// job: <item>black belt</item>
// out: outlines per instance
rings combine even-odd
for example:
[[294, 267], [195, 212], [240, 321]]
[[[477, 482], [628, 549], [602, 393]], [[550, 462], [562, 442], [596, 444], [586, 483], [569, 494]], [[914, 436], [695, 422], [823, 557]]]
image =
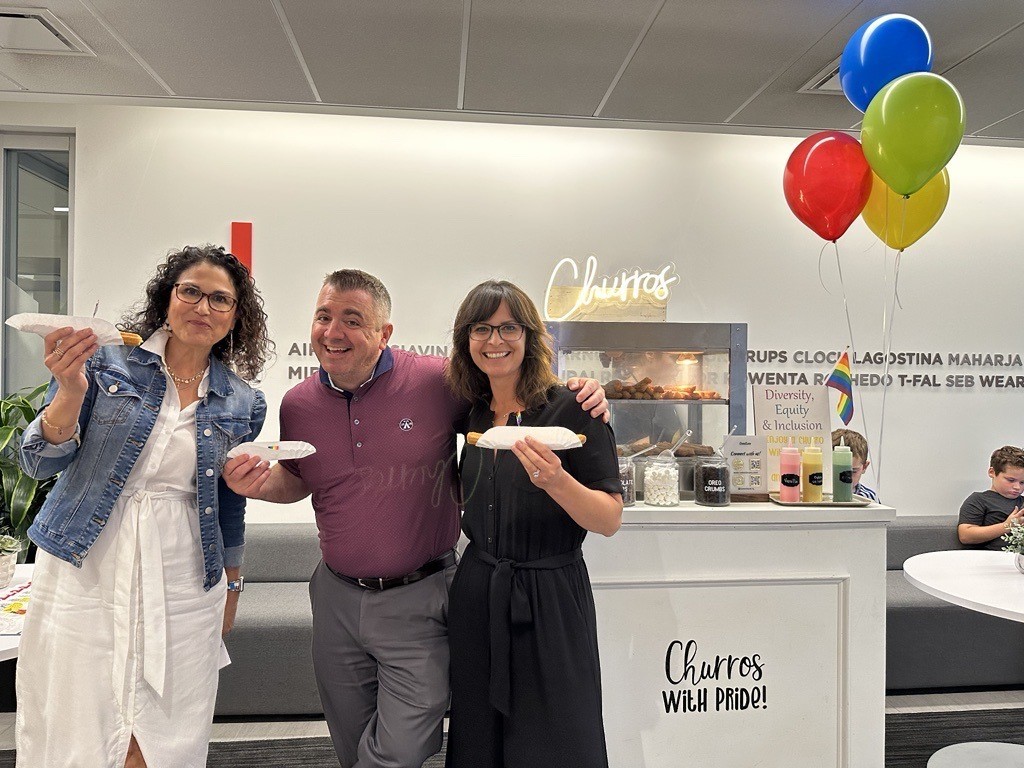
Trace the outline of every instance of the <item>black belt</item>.
[[449, 551], [444, 555], [427, 563], [415, 571], [403, 576], [388, 578], [354, 578], [338, 572], [325, 563], [326, 567], [338, 578], [350, 584], [372, 591], [381, 591], [410, 584], [449, 567], [456, 563], [455, 551]]
[[516, 570], [553, 570], [565, 567], [582, 559], [583, 554], [580, 548], [556, 555], [525, 562], [518, 562], [503, 558], [497, 558], [471, 544], [465, 554], [493, 568], [489, 584], [489, 617], [490, 661], [489, 702], [502, 714], [509, 716], [511, 708], [511, 638], [513, 626], [532, 625], [533, 617], [529, 598], [518, 579], [513, 579]]

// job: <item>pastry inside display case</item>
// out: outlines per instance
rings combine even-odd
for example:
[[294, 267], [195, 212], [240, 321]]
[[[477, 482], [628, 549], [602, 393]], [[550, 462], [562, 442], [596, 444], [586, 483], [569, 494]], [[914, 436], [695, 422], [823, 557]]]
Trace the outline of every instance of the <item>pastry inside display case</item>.
[[[642, 453], [657, 456], [663, 451], [672, 449], [674, 443], [668, 441], [652, 443], [649, 437], [643, 437], [628, 443], [617, 445], [617, 453], [619, 457], [628, 457]], [[713, 446], [698, 444], [692, 444], [687, 442], [676, 446], [673, 452], [676, 457], [708, 456], [713, 455], [714, 451]]]
[[[728, 352], [696, 352], [681, 350], [659, 350], [655, 351], [609, 351], [596, 353], [596, 364], [592, 368], [593, 377], [604, 384], [607, 398], [617, 400], [726, 400], [722, 392], [728, 390]], [[566, 359], [560, 361], [560, 367], [566, 368], [593, 361], [594, 352], [565, 352]]]
[[651, 448], [636, 458], [635, 474], [638, 497], [644, 481], [640, 466], [653, 461], [663, 450], [671, 448], [689, 431], [690, 437], [674, 451], [679, 467], [680, 491], [692, 490], [692, 467], [695, 457], [710, 455], [732, 429], [745, 434], [746, 328], [744, 324], [643, 322], [558, 322], [547, 325], [555, 343], [556, 374], [563, 380], [576, 376], [592, 378], [603, 384], [610, 408], [610, 418], [620, 457], [629, 457], [646, 448]]
[[650, 377], [646, 377], [635, 384], [624, 383], [616, 378], [604, 385], [607, 399], [662, 400], [704, 400], [723, 399], [721, 394], [716, 390], [698, 390], [695, 385], [679, 386], [654, 384]]

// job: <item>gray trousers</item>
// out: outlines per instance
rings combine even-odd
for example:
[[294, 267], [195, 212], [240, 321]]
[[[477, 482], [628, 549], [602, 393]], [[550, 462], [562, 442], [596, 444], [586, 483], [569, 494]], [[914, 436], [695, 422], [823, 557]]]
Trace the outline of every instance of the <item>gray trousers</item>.
[[313, 658], [315, 674], [328, 728], [342, 768], [420, 768], [426, 759], [440, 750], [442, 742], [442, 721], [449, 702], [449, 654], [447, 636], [448, 589], [455, 572], [455, 566], [408, 585], [382, 591], [365, 590], [341, 580], [321, 561], [311, 578], [309, 587], [313, 616]]

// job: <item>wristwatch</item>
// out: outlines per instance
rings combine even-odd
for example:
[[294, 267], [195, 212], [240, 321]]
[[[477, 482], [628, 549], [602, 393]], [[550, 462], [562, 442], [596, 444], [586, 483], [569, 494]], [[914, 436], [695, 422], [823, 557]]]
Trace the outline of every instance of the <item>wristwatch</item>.
[[244, 588], [244, 577], [240, 576], [235, 580], [231, 580], [227, 582], [227, 590], [235, 592], [242, 592]]

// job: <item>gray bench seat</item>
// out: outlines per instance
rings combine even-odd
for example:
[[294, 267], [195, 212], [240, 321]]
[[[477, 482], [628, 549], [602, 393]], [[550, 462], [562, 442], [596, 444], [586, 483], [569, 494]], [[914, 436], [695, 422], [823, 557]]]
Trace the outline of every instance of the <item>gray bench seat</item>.
[[891, 523], [888, 531], [886, 612], [887, 660], [886, 687], [888, 691], [1024, 686], [1024, 624], [970, 610], [938, 599], [916, 588], [905, 579], [901, 564], [910, 557], [924, 552], [963, 549], [956, 536], [957, 517], [953, 516], [901, 516]]

